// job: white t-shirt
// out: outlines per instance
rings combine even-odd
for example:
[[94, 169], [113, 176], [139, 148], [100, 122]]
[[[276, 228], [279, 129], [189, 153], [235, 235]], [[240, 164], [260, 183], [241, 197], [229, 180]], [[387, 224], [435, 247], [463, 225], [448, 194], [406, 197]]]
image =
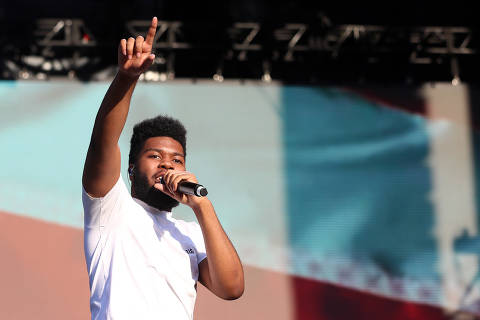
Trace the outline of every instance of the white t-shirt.
[[123, 319], [133, 320], [150, 319], [192, 319], [196, 295], [196, 284], [199, 274], [198, 264], [207, 256], [201, 229], [197, 223], [174, 219], [170, 212], [160, 211], [131, 196], [121, 176], [112, 189], [103, 198], [91, 198], [82, 187], [82, 196], [84, 211], [84, 248], [90, 283], [90, 305], [92, 320], [112, 319], [118, 320]]

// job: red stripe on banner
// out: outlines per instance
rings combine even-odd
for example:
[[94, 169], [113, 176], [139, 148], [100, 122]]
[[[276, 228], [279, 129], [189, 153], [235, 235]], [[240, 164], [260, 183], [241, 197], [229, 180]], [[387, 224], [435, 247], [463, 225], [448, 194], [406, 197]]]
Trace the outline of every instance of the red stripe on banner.
[[88, 278], [83, 252], [83, 230], [48, 223], [25, 217], [0, 212], [0, 254], [1, 258], [0, 271], [0, 319], [11, 319], [22, 320], [33, 319], [40, 320], [63, 319], [86, 319], [90, 318]]
[[394, 109], [401, 110], [410, 113], [427, 116], [427, 103], [421, 95], [420, 91], [421, 87], [388, 87], [384, 86], [380, 87], [371, 86], [367, 87], [348, 87], [342, 88], [346, 91], [352, 92], [360, 96], [366, 100]]
[[[86, 319], [90, 318], [88, 279], [83, 252], [83, 230], [49, 223], [17, 215], [0, 212], [0, 254], [2, 258], [0, 266], [0, 319], [35, 320], [60, 319]], [[396, 300], [305, 278], [296, 277], [273, 271], [249, 266], [245, 266], [246, 289], [243, 297], [234, 301], [225, 301], [216, 297], [201, 285], [198, 286], [198, 297], [195, 312], [195, 319], [224, 320], [266, 319], [285, 320], [320, 320], [383, 319], [402, 320], [417, 319], [426, 320], [449, 319], [441, 308]]]
[[295, 309], [296, 319], [307, 320], [349, 320], [353, 319], [360, 320], [381, 320], [385, 319], [392, 320], [407, 320], [411, 319], [426, 320], [440, 320], [452, 319], [440, 308], [422, 304], [397, 300], [356, 290], [304, 278], [294, 277], [293, 283], [295, 295]]

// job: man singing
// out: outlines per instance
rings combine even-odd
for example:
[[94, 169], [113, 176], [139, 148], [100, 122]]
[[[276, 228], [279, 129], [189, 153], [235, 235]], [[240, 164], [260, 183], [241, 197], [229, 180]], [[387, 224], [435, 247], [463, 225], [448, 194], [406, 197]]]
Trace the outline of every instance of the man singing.
[[[244, 288], [244, 276], [240, 259], [218, 220], [213, 206], [207, 197], [200, 197], [179, 192], [179, 185], [185, 182], [197, 182], [195, 175], [186, 171], [186, 130], [178, 120], [163, 116], [146, 120], [136, 125], [131, 140], [128, 170], [132, 188], [129, 192], [120, 174], [121, 159], [118, 141], [126, 120], [132, 95], [139, 76], [151, 66], [155, 56], [151, 53], [158, 20], [153, 18], [147, 36], [121, 40], [118, 49], [118, 60], [119, 70], [104, 98], [97, 114], [85, 163], [82, 182], [83, 190], [85, 253], [90, 283], [90, 304], [92, 319], [192, 319], [196, 295], [196, 284], [197, 280], [219, 297], [225, 299], [236, 299], [242, 295]], [[180, 203], [190, 206], [199, 223], [173, 219], [171, 210]]]

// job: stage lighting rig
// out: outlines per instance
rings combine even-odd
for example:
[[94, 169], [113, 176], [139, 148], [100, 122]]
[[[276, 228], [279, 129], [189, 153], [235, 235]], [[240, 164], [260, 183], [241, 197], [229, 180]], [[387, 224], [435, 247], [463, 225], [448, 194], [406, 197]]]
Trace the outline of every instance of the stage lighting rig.
[[[434, 81], [473, 82], [480, 80], [480, 75], [473, 71], [479, 67], [479, 30], [466, 27], [409, 27], [347, 24], [336, 25], [324, 16], [321, 21], [312, 23], [268, 22], [228, 22], [220, 25], [212, 21], [160, 21], [152, 49], [157, 57], [151, 70], [158, 73], [151, 81], [171, 80], [175, 78], [190, 78], [221, 79], [279, 80], [292, 83], [318, 81], [324, 82], [357, 81], [361, 78], [367, 81], [387, 82], [404, 81], [417, 82]], [[25, 70], [34, 76], [42, 72], [41, 78], [47, 78], [51, 75], [73, 75], [87, 79], [102, 79], [111, 74], [111, 67], [116, 65], [115, 56], [103, 53], [118, 44], [118, 39], [99, 39], [92, 30], [102, 29], [81, 19], [38, 19], [30, 47], [0, 52], [3, 58], [0, 75], [4, 78], [25, 78]], [[124, 25], [125, 37], [145, 34], [150, 24], [150, 20], [131, 20]]]

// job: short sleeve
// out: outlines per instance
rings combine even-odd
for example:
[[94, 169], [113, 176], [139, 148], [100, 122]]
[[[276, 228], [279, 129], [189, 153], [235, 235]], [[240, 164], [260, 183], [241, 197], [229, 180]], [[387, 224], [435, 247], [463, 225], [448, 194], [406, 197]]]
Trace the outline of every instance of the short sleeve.
[[84, 211], [84, 227], [93, 227], [104, 226], [108, 224], [112, 218], [112, 213], [125, 202], [131, 199], [130, 193], [128, 191], [121, 175], [120, 176], [116, 183], [108, 193], [104, 197], [96, 198], [89, 195], [82, 186], [82, 199]]
[[198, 223], [194, 222], [195, 227], [193, 229], [194, 231], [191, 237], [196, 249], [197, 260], [198, 264], [204, 259], [207, 257], [205, 245], [203, 236], [202, 231]]

